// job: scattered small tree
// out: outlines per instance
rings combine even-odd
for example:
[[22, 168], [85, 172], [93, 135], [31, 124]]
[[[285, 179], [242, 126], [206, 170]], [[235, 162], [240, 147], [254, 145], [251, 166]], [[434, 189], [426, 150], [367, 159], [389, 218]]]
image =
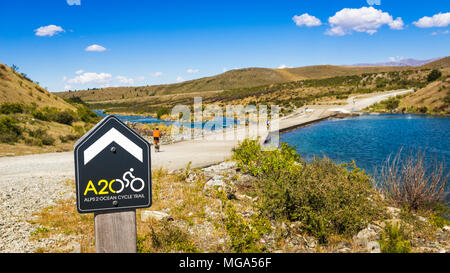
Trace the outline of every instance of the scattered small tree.
[[442, 76], [442, 75], [441, 71], [440, 71], [436, 69], [435, 69], [431, 71], [427, 78], [428, 82], [432, 82], [436, 80]]
[[157, 112], [157, 118], [159, 119], [163, 116], [169, 114], [169, 110], [165, 108], [160, 108]]

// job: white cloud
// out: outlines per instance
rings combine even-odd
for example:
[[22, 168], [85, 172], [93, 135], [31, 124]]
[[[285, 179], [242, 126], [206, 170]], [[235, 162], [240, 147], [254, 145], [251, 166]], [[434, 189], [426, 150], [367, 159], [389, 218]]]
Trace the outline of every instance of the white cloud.
[[436, 31], [431, 33], [432, 36], [443, 35], [449, 34], [450, 32], [449, 30], [445, 30], [447, 31]]
[[389, 13], [370, 7], [363, 7], [358, 9], [345, 8], [338, 12], [328, 20], [331, 28], [326, 31], [326, 35], [337, 36], [341, 36], [352, 33], [354, 31], [367, 33], [372, 35], [378, 31], [378, 29], [384, 25], [388, 25], [392, 29], [399, 30], [403, 29], [404, 24], [402, 19], [399, 16], [395, 21]]
[[94, 45], [88, 46], [85, 50], [85, 51], [92, 52], [102, 52], [106, 51], [106, 48], [102, 46], [95, 44]]
[[70, 84], [86, 84], [91, 83], [106, 84], [110, 83], [112, 79], [112, 75], [107, 73], [84, 73], [72, 79], [68, 80], [69, 85]]
[[400, 61], [404, 59], [404, 57], [400, 56], [396, 56], [394, 57], [389, 57], [389, 61], [392, 62], [396, 62]]
[[391, 29], [398, 30], [402, 30], [404, 25], [404, 23], [401, 17], [398, 17], [397, 19], [392, 22], [388, 24]]
[[183, 82], [184, 80], [185, 79], [180, 76], [179, 75], [176, 79], [176, 82]]
[[66, 75], [65, 77], [64, 75], [62, 80], [64, 83], [67, 79]]
[[72, 87], [69, 85], [66, 85], [64, 86], [64, 90], [68, 91], [66, 90], [71, 90]]
[[44, 26], [39, 28], [35, 30], [35, 35], [37, 36], [44, 37], [46, 36], [51, 37], [61, 32], [65, 32], [65, 31], [62, 27], [54, 25], [47, 25], [49, 26]]
[[428, 16], [423, 17], [417, 21], [412, 23], [415, 25], [420, 28], [442, 27], [447, 27], [450, 23], [450, 12], [446, 12], [448, 13], [440, 13], [435, 15], [431, 17], [426, 17]]
[[83, 71], [85, 70], [79, 70], [75, 72], [75, 74], [79, 75], [85, 72]]
[[77, 6], [81, 5], [81, 0], [68, 0], [66, 1], [68, 5], [72, 6], [75, 5], [79, 5]]
[[296, 24], [296, 25], [300, 27], [303, 26], [312, 27], [316, 26], [320, 26], [322, 23], [319, 19], [306, 13], [299, 16], [297, 15], [295, 15], [292, 19]]
[[367, 0], [367, 4], [372, 6], [373, 5], [381, 5], [381, 0]]
[[135, 82], [134, 79], [125, 77], [126, 76], [119, 76], [121, 75], [117, 76], [116, 78], [119, 82], [119, 83], [127, 85], [134, 85]]
[[151, 76], [155, 77], [159, 77], [163, 75], [163, 73], [161, 72], [154, 72], [156, 73], [152, 73]]
[[193, 69], [191, 68], [187, 70], [187, 73], [194, 74], [199, 72], [199, 69]]
[[279, 67], [277, 68], [280, 69], [290, 68], [291, 67], [284, 65], [286, 64], [283, 64]]

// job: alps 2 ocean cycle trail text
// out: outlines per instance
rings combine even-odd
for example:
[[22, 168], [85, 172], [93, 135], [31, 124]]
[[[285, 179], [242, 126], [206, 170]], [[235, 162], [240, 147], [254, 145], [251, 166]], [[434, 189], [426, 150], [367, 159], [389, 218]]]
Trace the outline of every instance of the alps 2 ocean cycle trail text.
[[[130, 171], [125, 172], [122, 179], [114, 179], [108, 182], [108, 180], [104, 179], [101, 180], [96, 184], [100, 187], [97, 189], [91, 179], [83, 193], [85, 203], [86, 202], [118, 201], [121, 200], [145, 198], [144, 194], [138, 194], [143, 190], [145, 186], [144, 181], [140, 178], [135, 177], [132, 173], [135, 169], [131, 168]], [[125, 188], [127, 188], [130, 187], [135, 194], [121, 194]], [[90, 193], [96, 196], [86, 197]], [[127, 178], [127, 174], [128, 175], [130, 179]], [[116, 195], [109, 195], [111, 194], [118, 194]], [[125, 180], [126, 184], [123, 182]], [[113, 204], [118, 204], [118, 202]]]

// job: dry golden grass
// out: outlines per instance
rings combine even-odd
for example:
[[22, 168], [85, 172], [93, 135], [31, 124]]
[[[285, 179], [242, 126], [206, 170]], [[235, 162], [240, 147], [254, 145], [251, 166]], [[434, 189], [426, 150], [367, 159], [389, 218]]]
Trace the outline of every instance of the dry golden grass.
[[276, 69], [264, 68], [249, 68], [232, 70], [215, 76], [207, 77], [175, 84], [151, 86], [107, 88], [56, 93], [63, 98], [68, 98], [76, 96], [87, 102], [102, 102], [119, 101], [136, 99], [141, 102], [143, 99], [154, 102], [159, 100], [176, 99], [180, 99], [175, 96], [168, 98], [161, 97], [167, 95], [184, 94], [188, 93], [193, 97], [195, 93], [202, 96], [208, 96], [208, 93], [220, 93], [221, 91], [242, 88], [253, 87], [271, 84], [283, 83], [308, 79], [317, 79], [341, 76], [358, 75], [364, 73], [376, 73], [407, 70], [413, 68], [407, 67], [360, 67], [342, 66], [320, 65], [295, 68]]
[[[19, 156], [24, 155], [57, 152], [65, 152], [73, 150], [75, 139], [63, 142], [59, 137], [65, 137], [69, 135], [77, 135], [80, 133], [75, 131], [76, 126], [77, 127], [86, 132], [90, 125], [80, 121], [78, 122], [74, 122], [72, 126], [54, 122], [38, 120], [33, 118], [29, 115], [25, 114], [13, 114], [8, 116], [16, 118], [20, 122], [19, 125], [23, 130], [22, 137], [17, 143], [12, 144], [0, 143], [0, 157], [7, 156]], [[29, 131], [39, 130], [37, 129], [43, 130], [52, 138], [55, 140], [54, 145], [42, 145], [26, 143], [25, 138], [32, 139], [29, 135]], [[0, 117], [5, 115], [0, 115]]]
[[35, 103], [39, 108], [47, 106], [50, 107], [55, 107], [61, 109], [67, 109], [76, 110], [75, 107], [64, 101], [63, 99], [56, 96], [46, 90], [35, 83], [30, 81], [22, 75], [14, 71], [6, 65], [0, 63], [0, 104], [7, 102], [12, 103], [22, 103], [28, 105]]
[[[219, 238], [225, 237], [223, 230], [214, 225], [221, 219], [207, 217], [204, 209], [209, 208], [217, 212], [219, 218], [221, 203], [217, 199], [204, 195], [203, 188], [205, 181], [201, 175], [191, 183], [184, 181], [187, 173], [169, 174], [163, 169], [152, 172], [153, 194], [153, 205], [149, 210], [161, 211], [169, 209], [174, 221], [161, 221], [151, 220], [147, 222], [141, 222], [141, 210], [137, 210], [137, 221], [138, 251], [143, 252], [190, 252], [225, 251], [217, 242]], [[75, 235], [80, 236], [81, 252], [95, 252], [94, 219], [92, 214], [79, 214], [76, 209], [76, 199], [58, 201], [55, 206], [49, 207], [36, 214], [32, 223], [44, 226], [33, 235], [33, 239], [46, 238], [56, 234]], [[58, 252], [58, 249], [41, 249], [42, 252]], [[206, 234], [202, 227], [211, 227]]]
[[[41, 238], [48, 238], [55, 234], [74, 235], [78, 235], [80, 238], [81, 253], [90, 253], [95, 252], [94, 221], [93, 214], [79, 214], [76, 209], [76, 202], [75, 198], [70, 200], [58, 201], [55, 206], [49, 207], [34, 215], [36, 220], [30, 221], [33, 224], [38, 224], [47, 228], [46, 232], [38, 233], [31, 238], [35, 240]], [[43, 252], [58, 252], [61, 250], [55, 249], [48, 249]]]
[[[404, 107], [407, 109], [411, 107], [426, 107], [430, 110], [437, 112], [443, 112], [450, 113], [450, 105], [444, 101], [450, 89], [450, 78], [446, 78], [446, 79], [433, 82], [429, 84], [425, 87], [401, 99], [400, 108]], [[443, 75], [443, 78], [450, 76], [450, 69], [446, 69], [441, 71]]]

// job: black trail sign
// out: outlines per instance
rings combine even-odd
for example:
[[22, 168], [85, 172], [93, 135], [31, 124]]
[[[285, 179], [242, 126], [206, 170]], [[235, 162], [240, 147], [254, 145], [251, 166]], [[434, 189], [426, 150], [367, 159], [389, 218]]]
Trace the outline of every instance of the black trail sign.
[[107, 116], [75, 144], [75, 169], [77, 204], [77, 208], [80, 213], [86, 213], [110, 211], [128, 209], [146, 208], [151, 206], [152, 201], [151, 194], [151, 169], [150, 146], [148, 142], [114, 116]]

